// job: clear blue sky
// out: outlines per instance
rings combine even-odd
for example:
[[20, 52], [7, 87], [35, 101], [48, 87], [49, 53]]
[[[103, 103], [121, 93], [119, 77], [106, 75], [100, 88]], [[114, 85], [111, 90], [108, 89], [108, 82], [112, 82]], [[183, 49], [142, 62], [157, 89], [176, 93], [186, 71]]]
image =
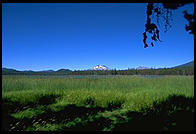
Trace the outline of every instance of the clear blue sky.
[[144, 48], [142, 34], [145, 30], [146, 16], [146, 3], [62, 3], [30, 3], [26, 4], [22, 3], [2, 3], [2, 67], [11, 68], [21, 70], [46, 70], [50, 69], [55, 70], [63, 68], [74, 70], [80, 70], [89, 69], [99, 64], [105, 65], [111, 68], [121, 69], [134, 68], [140, 66], [153, 67], [157, 68], [162, 67], [170, 67], [185, 63], [194, 60], [194, 36], [185, 31], [185, 26], [188, 22], [183, 17], [182, 11], [188, 7], [188, 11], [193, 12], [194, 8], [194, 4], [191, 4], [174, 11], [173, 21], [171, 29], [165, 34], [161, 29], [160, 37], [163, 42], [157, 44], [153, 47]]

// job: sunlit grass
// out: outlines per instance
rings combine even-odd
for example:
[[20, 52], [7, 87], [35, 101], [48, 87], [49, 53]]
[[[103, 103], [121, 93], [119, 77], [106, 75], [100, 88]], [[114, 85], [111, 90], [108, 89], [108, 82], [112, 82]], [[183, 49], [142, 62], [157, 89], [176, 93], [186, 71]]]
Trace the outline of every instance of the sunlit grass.
[[17, 113], [12, 114], [11, 116], [13, 116], [15, 118], [20, 120], [24, 118], [31, 118], [40, 114], [44, 113], [45, 111], [44, 112], [44, 107], [43, 106], [39, 106], [35, 108], [28, 108], [27, 110], [21, 111]]
[[[14, 77], [8, 76], [3, 76], [2, 83], [2, 95], [3, 101], [7, 102], [8, 101], [18, 103], [23, 105], [27, 105], [31, 103], [35, 104], [35, 107], [29, 108], [25, 110], [16, 113], [12, 113], [11, 116], [19, 120], [26, 118], [31, 118], [44, 113], [46, 109], [50, 110], [53, 112], [58, 112], [63, 110], [71, 105], [79, 107], [92, 108], [101, 108], [105, 109], [104, 112], [99, 112], [94, 116], [89, 115], [86, 120], [78, 118], [65, 124], [48, 124], [44, 126], [35, 123], [33, 126], [27, 128], [27, 130], [58, 130], [64, 127], [68, 128], [77, 124], [99, 120], [101, 118], [106, 118], [112, 121], [112, 125], [103, 129], [106, 131], [111, 130], [116, 126], [114, 125], [122, 122], [126, 122], [130, 119], [125, 115], [132, 111], [137, 112], [141, 112], [145, 109], [153, 109], [155, 102], [158, 104], [167, 101], [168, 97], [174, 95], [179, 96], [183, 96], [189, 98], [194, 98], [194, 76], [170, 76], [155, 78], [147, 78], [136, 76], [128, 77], [104, 78], [92, 78], [94, 79], [86, 78], [81, 79], [67, 78], [41, 78], [21, 76]], [[45, 97], [53, 98], [56, 100], [44, 106], [40, 105], [40, 100]], [[119, 117], [124, 120], [122, 121], [118, 118]]]
[[135, 108], [137, 109], [146, 105], [150, 106], [153, 101], [163, 99], [169, 95], [175, 94], [180, 95], [184, 95], [191, 98], [194, 94], [194, 76], [173, 76], [157, 78], [152, 78], [132, 77], [105, 78], [101, 78], [90, 79], [86, 78], [82, 79], [78, 79], [56, 78], [49, 78], [45, 79], [26, 77], [9, 77], [5, 76], [2, 83], [3, 95], [3, 99], [6, 99], [22, 103], [37, 102], [41, 97], [50, 95], [59, 96], [58, 101], [52, 105], [52, 107], [56, 106], [61, 107], [71, 104], [84, 105], [86, 100], [91, 97], [94, 101], [96, 106], [107, 107], [110, 102], [121, 102], [123, 107], [131, 109]]

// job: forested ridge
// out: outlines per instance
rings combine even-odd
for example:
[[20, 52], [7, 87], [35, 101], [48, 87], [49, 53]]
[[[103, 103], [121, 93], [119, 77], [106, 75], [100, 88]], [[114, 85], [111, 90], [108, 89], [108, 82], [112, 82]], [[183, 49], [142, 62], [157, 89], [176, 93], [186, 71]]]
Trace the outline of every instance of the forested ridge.
[[2, 75], [194, 75], [194, 67], [181, 67], [177, 68], [168, 68], [152, 69], [154, 68], [148, 69], [142, 69], [140, 70], [136, 69], [118, 70], [115, 69], [111, 70], [76, 70], [72, 71], [72, 70], [65, 69], [61, 71], [41, 71], [37, 72], [33, 71], [19, 71], [15, 70], [7, 71], [2, 70]]

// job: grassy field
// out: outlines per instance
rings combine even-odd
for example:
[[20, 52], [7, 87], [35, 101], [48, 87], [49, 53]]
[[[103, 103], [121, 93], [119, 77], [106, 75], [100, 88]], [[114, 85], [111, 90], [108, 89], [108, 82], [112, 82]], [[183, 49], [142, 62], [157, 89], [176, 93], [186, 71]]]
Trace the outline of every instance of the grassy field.
[[182, 130], [189, 131], [194, 129], [194, 76], [169, 76], [153, 78], [147, 78], [139, 76], [128, 76], [105, 78], [78, 78], [52, 77], [8, 76], [2, 76], [2, 97], [3, 101], [2, 106], [3, 130], [8, 130], [13, 131], [17, 130], [32, 131], [80, 131], [84, 130], [99, 131], [159, 131]]

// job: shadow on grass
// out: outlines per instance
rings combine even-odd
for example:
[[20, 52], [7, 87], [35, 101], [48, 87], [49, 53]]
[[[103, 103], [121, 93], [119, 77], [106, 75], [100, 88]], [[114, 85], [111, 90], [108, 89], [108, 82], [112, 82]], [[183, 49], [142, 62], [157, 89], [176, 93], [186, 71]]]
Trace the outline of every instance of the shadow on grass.
[[[29, 126], [31, 126], [35, 123], [37, 123], [43, 126], [49, 123], [49, 124], [53, 124], [66, 123], [73, 120], [78, 117], [80, 117], [84, 119], [91, 115], [94, 115], [98, 113], [98, 112], [102, 112], [106, 110], [105, 109], [100, 107], [92, 108], [81, 107], [73, 105], [69, 105], [64, 108], [65, 109], [58, 112], [54, 112], [49, 109], [45, 109], [45, 113], [41, 114], [30, 119], [24, 118], [20, 120], [18, 120], [5, 113], [4, 112], [3, 121], [3, 130], [7, 131], [8, 130], [14, 131], [19, 130], [27, 130], [25, 129]], [[14, 127], [11, 126], [11, 124], [14, 124]]]
[[[15, 113], [26, 110], [29, 108], [33, 108], [38, 106], [41, 105], [46, 105], [53, 104], [58, 96], [51, 95], [49, 96], [44, 96], [39, 99], [38, 102], [31, 102], [27, 104], [22, 104], [18, 102], [15, 102], [8, 100], [7, 99], [2, 101], [2, 130], [5, 131], [12, 129], [14, 130], [18, 128], [21, 128], [18, 130], [22, 130], [28, 126], [24, 124], [32, 124], [27, 122], [29, 122], [28, 119], [24, 118], [24, 119], [19, 121], [11, 116], [12, 113]], [[18, 125], [15, 125], [16, 124]]]
[[110, 119], [102, 117], [101, 117], [97, 119], [93, 118], [95, 119], [92, 121], [87, 121], [85, 125], [81, 122], [81, 123], [75, 125], [70, 127], [65, 127], [61, 130], [66, 131], [101, 131], [105, 128], [111, 125], [111, 123], [112, 123]]
[[[13, 103], [11, 104], [7, 102], [3, 102], [3, 107], [2, 126], [5, 131], [9, 130], [13, 131], [18, 130], [26, 130], [27, 127], [32, 126], [35, 122], [43, 126], [47, 124], [65, 124], [72, 121], [77, 118], [81, 118], [83, 120], [87, 120], [85, 124], [79, 123], [70, 127], [65, 127], [61, 129], [64, 131], [99, 131], [105, 128], [110, 128], [111, 125], [115, 126], [110, 130], [117, 131], [160, 131], [164, 130], [173, 131], [192, 131], [194, 128], [194, 98], [187, 98], [183, 96], [178, 96], [174, 95], [168, 97], [165, 101], [161, 102], [154, 102], [154, 107], [150, 109], [144, 109], [139, 112], [131, 112], [127, 113], [128, 122], [125, 121], [120, 123], [114, 123], [108, 118], [101, 117], [95, 118], [91, 121], [88, 121], [88, 117], [97, 115], [97, 113], [107, 111], [111, 111], [115, 109], [121, 108], [122, 103], [115, 103], [113, 102], [109, 103], [107, 108], [95, 107], [94, 99], [90, 98], [86, 100], [86, 105], [89, 105], [89, 107], [70, 105], [66, 106], [64, 109], [58, 112], [54, 112], [49, 109], [45, 108], [45, 113], [43, 113], [30, 119], [24, 118], [21, 120], [17, 120], [9, 115], [11, 114], [17, 106], [23, 107], [18, 109], [24, 110], [24, 106], [17, 105], [13, 106]], [[54, 103], [55, 100], [53, 96], [53, 99], [46, 97], [39, 100], [39, 105], [48, 105]], [[28, 107], [35, 107], [33, 103]]]
[[169, 131], [193, 131], [194, 129], [194, 99], [192, 98], [187, 98], [183, 96], [179, 96], [173, 95], [174, 96], [169, 96], [166, 101], [160, 102], [161, 103], [154, 102], [154, 106], [153, 109], [145, 109], [141, 110], [144, 112], [130, 112], [126, 115], [129, 119], [128, 123], [119, 124], [115, 126], [114, 131], [164, 131], [162, 130]]

